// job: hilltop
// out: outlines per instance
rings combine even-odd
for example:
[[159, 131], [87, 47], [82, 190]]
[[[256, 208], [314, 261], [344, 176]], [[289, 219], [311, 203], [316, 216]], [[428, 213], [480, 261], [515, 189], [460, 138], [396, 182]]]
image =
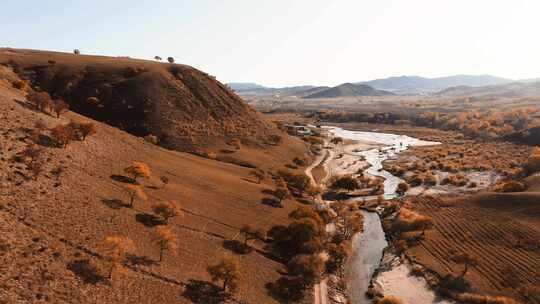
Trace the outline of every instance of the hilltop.
[[334, 98], [345, 97], [368, 96], [385, 96], [394, 95], [393, 93], [386, 91], [374, 89], [374, 88], [368, 85], [360, 84], [345, 83], [334, 87], [314, 93], [303, 98]]
[[62, 98], [70, 104], [70, 108], [78, 113], [119, 128], [137, 136], [153, 135], [157, 137], [161, 146], [182, 151], [191, 151], [204, 148], [222, 147], [233, 138], [237, 138], [246, 144], [263, 145], [269, 142], [270, 136], [279, 133], [275, 126], [266, 122], [262, 115], [243, 102], [242, 99], [210, 75], [186, 65], [164, 63], [120, 57], [91, 56], [42, 51], [10, 49], [0, 49], [0, 64], [8, 65], [23, 78], [46, 91], [54, 97]]

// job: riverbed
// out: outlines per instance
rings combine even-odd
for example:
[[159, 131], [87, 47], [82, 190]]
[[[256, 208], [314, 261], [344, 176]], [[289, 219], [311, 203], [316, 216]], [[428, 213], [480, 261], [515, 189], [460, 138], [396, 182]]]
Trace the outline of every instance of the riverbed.
[[[390, 254], [386, 254], [384, 250], [388, 245], [378, 213], [363, 210], [364, 220], [364, 231], [353, 236], [352, 245], [352, 253], [348, 262], [346, 276], [350, 301], [354, 304], [368, 304], [373, 302], [365, 294], [372, 282], [373, 274], [379, 269], [378, 273], [372, 283], [386, 295], [396, 295], [406, 303], [411, 304], [445, 304], [450, 302], [438, 299], [436, 295], [429, 287], [423, 278], [410, 275], [410, 265], [400, 261]], [[440, 144], [436, 142], [424, 141], [408, 136], [374, 132], [357, 132], [334, 127], [325, 127], [332, 136], [367, 144], [375, 147], [360, 149], [353, 151], [358, 157], [368, 163], [369, 167], [363, 172], [373, 176], [384, 178], [384, 199], [395, 199], [397, 186], [403, 180], [382, 169], [382, 163], [386, 160], [405, 150], [411, 146], [423, 146]], [[389, 260], [385, 264], [385, 270], [379, 268], [383, 259]], [[393, 266], [392, 261], [399, 261]]]

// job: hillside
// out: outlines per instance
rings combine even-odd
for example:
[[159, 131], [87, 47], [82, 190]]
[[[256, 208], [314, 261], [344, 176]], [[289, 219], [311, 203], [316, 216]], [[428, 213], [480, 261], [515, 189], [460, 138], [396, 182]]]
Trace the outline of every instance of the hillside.
[[[216, 299], [209, 298], [213, 289], [206, 268], [231, 252], [224, 244], [240, 238], [238, 231], [245, 223], [265, 229], [287, 220], [287, 215], [298, 203], [287, 201], [284, 208], [275, 208], [261, 203], [273, 185], [270, 179], [257, 184], [249, 176], [250, 169], [220, 161], [164, 149], [116, 128], [69, 111], [59, 118], [38, 111], [25, 100], [25, 92], [11, 86], [19, 77], [8, 68], [0, 66], [0, 234], [0, 299], [6, 303], [214, 303]], [[226, 303], [278, 303], [268, 295], [265, 284], [277, 280], [282, 265], [263, 254], [264, 242], [251, 241], [256, 250], [238, 257], [242, 271], [238, 293]], [[41, 122], [45, 130], [71, 121], [95, 123], [97, 133], [81, 141], [73, 141], [64, 148], [50, 146], [40, 141], [42, 167], [32, 167], [18, 155], [32, 143], [32, 133], [37, 130], [36, 123]], [[266, 168], [278, 168], [305, 153], [306, 147], [300, 140], [284, 136], [282, 144], [263, 149], [244, 146], [237, 152], [227, 152], [229, 156], [248, 161]], [[185, 216], [171, 218], [167, 225], [178, 236], [178, 249], [172, 252], [166, 251], [162, 262], [158, 262], [159, 248], [155, 242], [155, 218], [152, 209], [156, 202], [175, 200]], [[107, 268], [105, 238], [117, 235], [131, 239], [134, 245], [123, 272], [115, 271], [111, 279], [107, 278]], [[138, 180], [149, 199], [136, 199], [132, 208], [127, 205], [130, 199], [124, 169], [134, 161], [146, 162], [151, 169], [151, 178]], [[163, 176], [169, 179], [166, 187], [159, 178]], [[199, 97], [212, 93], [198, 91]], [[187, 68], [186, 74], [198, 73]]]
[[377, 90], [370, 86], [361, 84], [356, 84], [346, 83], [338, 86], [334, 87], [314, 93], [305, 97], [309, 99], [314, 98], [334, 98], [345, 97], [368, 96], [380, 96], [395, 95], [392, 93], [387, 91]]
[[381, 79], [377, 79], [369, 81], [361, 82], [358, 84], [365, 84], [381, 90], [386, 90], [402, 94], [413, 94], [439, 91], [451, 87], [465, 85], [474, 87], [475, 86], [481, 86], [501, 84], [511, 82], [511, 80], [489, 75], [456, 75], [452, 76], [433, 78], [429, 78], [417, 76], [406, 76], [392, 77]]
[[240, 138], [244, 144], [261, 145], [267, 143], [270, 135], [279, 133], [273, 125], [267, 123], [259, 113], [246, 104], [236, 95], [212, 76], [186, 65], [163, 63], [119, 57], [89, 56], [52, 52], [10, 49], [0, 49], [0, 63], [11, 67], [22, 77], [50, 93], [54, 97], [62, 98], [70, 104], [71, 109], [78, 113], [109, 124], [138, 136], [144, 136], [150, 134], [157, 136], [161, 146], [182, 151], [189, 151], [209, 147], [223, 147], [231, 138]]
[[227, 83], [227, 84], [230, 88], [236, 92], [251, 91], [253, 90], [266, 89], [264, 86], [259, 85], [255, 83]]

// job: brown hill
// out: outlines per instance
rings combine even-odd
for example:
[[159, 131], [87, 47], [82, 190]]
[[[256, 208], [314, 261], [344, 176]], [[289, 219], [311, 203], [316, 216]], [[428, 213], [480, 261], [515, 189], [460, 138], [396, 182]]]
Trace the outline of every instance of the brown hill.
[[238, 138], [247, 144], [261, 145], [269, 142], [269, 135], [278, 133], [274, 126], [267, 123], [261, 115], [243, 102], [239, 97], [212, 76], [186, 65], [162, 63], [119, 57], [89, 56], [54, 52], [12, 49], [0, 49], [0, 63], [14, 68], [17, 73], [48, 92], [54, 97], [59, 97], [67, 101], [75, 112], [112, 125], [138, 136], [152, 134], [158, 137], [162, 146], [183, 151], [192, 151], [198, 148], [221, 146], [232, 138]]
[[[209, 277], [205, 268], [231, 252], [223, 246], [227, 240], [240, 239], [238, 229], [246, 223], [265, 229], [287, 220], [287, 215], [298, 203], [287, 201], [284, 208], [275, 208], [261, 203], [273, 185], [269, 180], [256, 185], [248, 176], [250, 170], [244, 167], [180, 152], [163, 149], [111, 126], [97, 122], [71, 111], [58, 118], [37, 111], [25, 101], [24, 92], [11, 86], [18, 76], [0, 65], [0, 274], [0, 303], [215, 303], [216, 299], [208, 299]], [[233, 102], [237, 97], [227, 97], [227, 90], [203, 91], [203, 85], [221, 87], [214, 81], [196, 82], [201, 91], [183, 87], [187, 82], [171, 79], [165, 69], [149, 70], [163, 65], [141, 63], [141, 67], [150, 69], [131, 80], [118, 75], [119, 82], [111, 81], [113, 96], [121, 96], [122, 87], [161, 80], [175, 87], [191, 99], [185, 106], [195, 108], [195, 102], [209, 102], [211, 96], [230, 101], [230, 107], [221, 104], [207, 110], [197, 109], [209, 119], [223, 110], [235, 118], [241, 110], [243, 118], [266, 131], [266, 126], [254, 111]], [[30, 167], [15, 156], [31, 144], [31, 134], [36, 122], [42, 121], [47, 129], [71, 120], [95, 122], [97, 133], [82, 141], [73, 141], [65, 149], [41, 146], [43, 166], [35, 179]], [[255, 241], [253, 245], [257, 250], [237, 257], [243, 270], [238, 293], [228, 303], [277, 303], [268, 294], [264, 285], [277, 279], [282, 265], [267, 257], [263, 252], [264, 243]], [[33, 58], [33, 52], [8, 54], [2, 52], [2, 59], [9, 57], [18, 62], [20, 73], [31, 72], [38, 79], [43, 71], [57, 76], [52, 84], [64, 83], [60, 75], [86, 70], [90, 62], [101, 71], [107, 67], [112, 73], [138, 61], [131, 60], [51, 54], [66, 71], [53, 67], [39, 68], [24, 62], [21, 58]], [[179, 238], [179, 246], [174, 256], [167, 252], [162, 262], [156, 263], [160, 251], [155, 242], [151, 208], [156, 202], [178, 200], [185, 217], [170, 219], [168, 225]], [[228, 152], [228, 156], [276, 168], [305, 153], [305, 146], [301, 141], [284, 136], [282, 144], [263, 149], [245, 146], [238, 152]], [[132, 239], [135, 247], [123, 273], [117, 272], [110, 281], [106, 276], [104, 237], [118, 234]], [[136, 201], [133, 209], [125, 206], [129, 199], [125, 189], [128, 184], [119, 176], [132, 161], [143, 161], [151, 167], [152, 175], [149, 180], [139, 179], [148, 197], [147, 201]], [[187, 125], [187, 121], [174, 121], [187, 113], [175, 112], [169, 118], [163, 110], [175, 98], [152, 102], [153, 115], [163, 118], [167, 128], [175, 124]], [[88, 79], [77, 84], [78, 90], [71, 102], [75, 109], [87, 109], [81, 103], [87, 89], [108, 87], [88, 84]], [[179, 66], [185, 78], [208, 77], [189, 67]], [[128, 122], [127, 108], [120, 107], [113, 116], [116, 122]], [[34, 64], [43, 64], [44, 53], [37, 53]], [[166, 176], [170, 181], [164, 189], [159, 176]], [[129, 91], [152, 96], [140, 87]], [[83, 64], [66, 58], [82, 58]], [[103, 118], [97, 108], [91, 114]], [[38, 80], [41, 85], [48, 85], [47, 80]], [[114, 103], [105, 107], [112, 109], [119, 104]], [[151, 122], [154, 116], [142, 116]], [[111, 64], [98, 64], [98, 59]], [[210, 124], [219, 124], [217, 117]], [[197, 126], [203, 125], [191, 118]]]

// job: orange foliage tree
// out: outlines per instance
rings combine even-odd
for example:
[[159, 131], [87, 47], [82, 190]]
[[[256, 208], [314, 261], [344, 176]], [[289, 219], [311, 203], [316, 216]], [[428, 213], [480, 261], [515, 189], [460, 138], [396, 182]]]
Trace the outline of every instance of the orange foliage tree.
[[176, 251], [178, 248], [178, 241], [177, 237], [171, 229], [167, 227], [163, 226], [159, 226], [155, 228], [155, 235], [154, 239], [159, 247], [160, 251], [159, 258], [159, 262], [161, 262], [163, 258], [163, 254], [165, 250], [169, 251], [172, 255], [176, 255]]
[[108, 278], [111, 279], [114, 271], [117, 270], [122, 270], [127, 258], [128, 253], [134, 249], [134, 244], [132, 240], [126, 237], [118, 236], [107, 236], [104, 241], [105, 247], [105, 255], [106, 261], [109, 265]]
[[124, 169], [124, 172], [133, 176], [134, 180], [136, 181], [138, 177], [140, 177], [149, 178], [151, 174], [151, 171], [149, 166], [145, 163], [137, 161], [134, 161], [130, 166]]

